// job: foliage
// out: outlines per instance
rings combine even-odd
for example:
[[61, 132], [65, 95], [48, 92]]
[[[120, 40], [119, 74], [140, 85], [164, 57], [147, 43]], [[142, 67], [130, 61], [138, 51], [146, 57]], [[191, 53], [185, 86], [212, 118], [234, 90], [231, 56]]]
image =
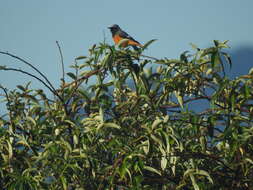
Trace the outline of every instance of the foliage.
[[[37, 70], [38, 75], [32, 74], [19, 69], [1, 66], [1, 70], [10, 70], [29, 75], [43, 83], [54, 95], [48, 95], [41, 89], [31, 89], [29, 85], [18, 85], [16, 90], [8, 90], [1, 86], [6, 106], [7, 113], [0, 118], [0, 186], [6, 189], [115, 189], [196, 189], [251, 189], [253, 185], [253, 72], [232, 80], [225, 75], [226, 65], [231, 63], [230, 56], [222, 50], [228, 47], [226, 42], [214, 41], [214, 46], [206, 49], [201, 49], [192, 44], [195, 53], [184, 52], [179, 59], [159, 59], [143, 55], [143, 51], [154, 41], [150, 41], [141, 49], [134, 51], [129, 48], [125, 49], [120, 49], [104, 44], [94, 45], [89, 51], [89, 55], [76, 58], [72, 73], [66, 73], [72, 81], [66, 83], [64, 77], [60, 89], [55, 89], [45, 76]], [[9, 53], [0, 52], [32, 67], [32, 65], [20, 58]]]

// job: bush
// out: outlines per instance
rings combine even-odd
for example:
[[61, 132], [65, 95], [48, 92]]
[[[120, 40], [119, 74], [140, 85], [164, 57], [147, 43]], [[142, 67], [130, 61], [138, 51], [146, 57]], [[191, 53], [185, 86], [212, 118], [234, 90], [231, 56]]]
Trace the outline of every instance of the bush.
[[4, 189], [110, 189], [162, 189], [250, 189], [253, 185], [253, 78], [252, 72], [232, 80], [225, 75], [227, 64], [231, 65], [230, 56], [222, 50], [228, 47], [225, 42], [214, 41], [214, 47], [203, 49], [198, 48], [193, 45], [194, 53], [184, 52], [179, 59], [155, 58], [143, 55], [143, 51], [154, 41], [150, 41], [141, 49], [134, 51], [129, 48], [125, 49], [117, 49], [106, 44], [100, 44], [91, 48], [88, 56], [77, 57], [73, 66], [74, 73], [66, 73], [71, 80], [68, 84], [63, 77], [60, 89], [55, 89], [48, 79], [37, 69], [21, 58], [6, 52], [1, 53], [20, 61], [33, 68], [39, 74], [29, 73], [24, 70], [2, 66], [1, 70], [14, 71], [29, 75], [39, 81], [51, 91], [53, 95], [48, 95], [41, 89], [31, 89], [30, 84], [17, 86], [17, 89], [9, 90], [1, 86], [6, 103], [6, 114], [0, 118], [0, 186]]

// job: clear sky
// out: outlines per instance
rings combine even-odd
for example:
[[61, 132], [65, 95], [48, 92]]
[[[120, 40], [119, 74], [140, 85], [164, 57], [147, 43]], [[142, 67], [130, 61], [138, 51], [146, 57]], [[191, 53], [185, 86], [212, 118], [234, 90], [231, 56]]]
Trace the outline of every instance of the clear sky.
[[[236, 54], [241, 48], [245, 48], [249, 57], [253, 51], [253, 21], [253, 0], [137, 0], [129, 0], [125, 1], [117, 0], [45, 0], [41, 1], [29, 0], [22, 1], [6, 0], [0, 0], [0, 50], [13, 53], [29, 61], [46, 74], [55, 86], [59, 85], [59, 78], [61, 77], [60, 60], [58, 51], [55, 41], [58, 40], [61, 45], [64, 56], [65, 65], [67, 69], [72, 64], [75, 57], [87, 54], [87, 49], [96, 43], [102, 42], [105, 36], [108, 43], [113, 44], [110, 33], [106, 26], [117, 23], [126, 31], [140, 42], [144, 43], [151, 39], [159, 39], [155, 43], [150, 46], [146, 54], [157, 57], [177, 58], [183, 51], [191, 49], [189, 43], [193, 43], [202, 48], [206, 47], [211, 44], [213, 39], [222, 40], [230, 40], [231, 51]], [[0, 84], [12, 89], [17, 85], [25, 83], [33, 79], [16, 73], [0, 71]], [[14, 65], [19, 68], [25, 69], [24, 65], [0, 54], [0, 65]], [[40, 85], [35, 82], [35, 86]]]

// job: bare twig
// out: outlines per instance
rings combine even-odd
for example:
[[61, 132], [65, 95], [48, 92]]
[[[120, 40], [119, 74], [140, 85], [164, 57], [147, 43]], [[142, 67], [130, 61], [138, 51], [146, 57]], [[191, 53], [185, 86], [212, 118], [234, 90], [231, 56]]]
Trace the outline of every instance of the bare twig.
[[65, 83], [65, 73], [64, 64], [62, 51], [58, 41], [56, 41], [57, 46], [59, 51], [61, 60], [62, 74], [63, 86]]
[[44, 81], [38, 77], [26, 71], [20, 69], [10, 68], [9, 68], [5, 67], [7, 68], [2, 68], [2, 70], [9, 71], [14, 71], [19, 72], [25, 74], [34, 78], [40, 82], [54, 94], [62, 101], [63, 101], [61, 96], [59, 96], [59, 94], [50, 87], [52, 86], [50, 86]]
[[9, 97], [8, 94], [6, 87], [5, 89], [1, 84], [0, 86], [0, 90], [1, 88], [4, 92], [4, 95], [1, 96], [5, 96], [7, 100], [8, 103], [10, 103]]
[[[54, 90], [53, 91], [55, 92], [52, 93], [56, 95], [57, 93], [57, 97], [60, 97], [57, 92], [53, 85], [52, 84], [45, 75], [30, 63], [19, 57], [11, 53], [7, 52], [0, 51], [0, 54], [6, 55], [18, 60], [27, 65], [37, 72], [38, 73], [44, 78], [48, 85], [46, 85], [52, 87], [49, 89], [51, 89], [50, 91]], [[36, 75], [30, 74], [34, 76]], [[60, 98], [61, 100], [63, 99], [61, 98]], [[26, 73], [28, 73], [27, 71]], [[38, 78], [37, 76], [36, 78]]]
[[13, 123], [13, 119], [11, 110], [9, 106], [10, 105], [10, 101], [8, 93], [6, 88], [5, 88], [1, 85], [0, 84], [0, 89], [2, 89], [3, 90], [8, 103], [6, 105], [8, 110], [9, 110], [8, 114], [10, 119], [10, 123], [11, 125], [9, 129], [12, 133], [13, 132], [13, 128], [14, 124]]
[[143, 54], [139, 56], [143, 57], [157, 61], [159, 61], [159, 59], [151, 56], [143, 55]]
[[80, 77], [82, 78], [77, 79], [74, 81], [70, 83], [64, 85], [63, 88], [66, 88], [74, 84], [75, 83], [79, 82], [80, 83], [76, 85], [79, 86], [81, 85], [79, 84], [81, 84], [83, 80], [87, 79], [93, 75], [104, 70], [105, 69], [99, 69], [91, 71], [84, 76]]

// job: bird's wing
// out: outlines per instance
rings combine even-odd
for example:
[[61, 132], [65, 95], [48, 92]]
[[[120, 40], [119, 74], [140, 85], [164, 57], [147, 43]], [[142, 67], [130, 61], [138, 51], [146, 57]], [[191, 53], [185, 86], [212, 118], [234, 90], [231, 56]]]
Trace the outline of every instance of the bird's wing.
[[119, 34], [122, 38], [125, 38], [133, 41], [139, 44], [140, 43], [133, 38], [127, 33], [125, 31], [121, 30]]

